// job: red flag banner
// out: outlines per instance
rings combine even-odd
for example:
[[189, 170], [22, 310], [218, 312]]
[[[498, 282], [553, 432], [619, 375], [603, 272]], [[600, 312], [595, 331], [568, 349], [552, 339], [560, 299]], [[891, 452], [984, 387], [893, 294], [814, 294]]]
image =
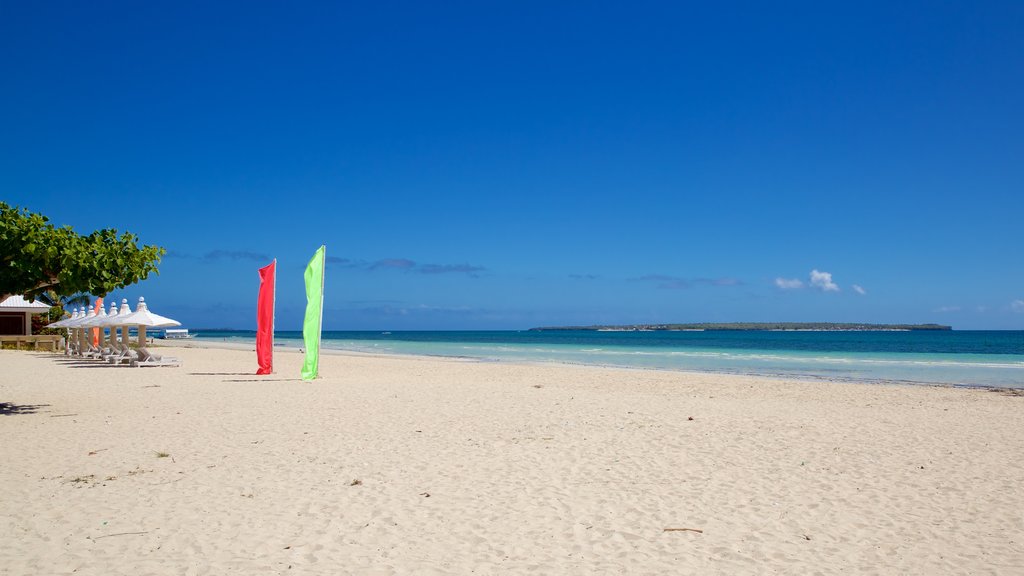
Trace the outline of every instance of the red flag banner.
[[257, 306], [256, 350], [259, 367], [257, 375], [271, 374], [273, 370], [274, 308], [275, 304], [276, 258], [271, 264], [259, 269], [260, 283]]

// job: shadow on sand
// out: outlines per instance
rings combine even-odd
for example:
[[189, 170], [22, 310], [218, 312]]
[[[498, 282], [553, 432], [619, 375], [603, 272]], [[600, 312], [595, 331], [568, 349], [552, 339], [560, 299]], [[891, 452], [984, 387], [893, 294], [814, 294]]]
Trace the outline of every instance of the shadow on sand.
[[14, 415], [31, 414], [36, 413], [41, 408], [49, 407], [51, 405], [21, 405], [4, 402], [0, 402], [0, 416]]
[[260, 378], [254, 378], [252, 379], [233, 379], [223, 380], [223, 382], [300, 382], [303, 380], [300, 378], [282, 379]]

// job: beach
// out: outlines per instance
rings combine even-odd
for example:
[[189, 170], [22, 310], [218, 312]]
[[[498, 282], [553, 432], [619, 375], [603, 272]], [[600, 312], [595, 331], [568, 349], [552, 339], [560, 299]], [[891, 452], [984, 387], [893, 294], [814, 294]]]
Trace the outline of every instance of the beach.
[[119, 368], [42, 353], [0, 350], [0, 574], [952, 574], [1024, 573], [1024, 397], [1017, 391], [784, 380], [749, 376], [385, 355], [323, 354], [318, 381], [300, 381], [301, 353], [277, 349], [274, 375], [258, 377], [252, 347], [192, 347], [160, 347], [183, 361], [181, 368]]

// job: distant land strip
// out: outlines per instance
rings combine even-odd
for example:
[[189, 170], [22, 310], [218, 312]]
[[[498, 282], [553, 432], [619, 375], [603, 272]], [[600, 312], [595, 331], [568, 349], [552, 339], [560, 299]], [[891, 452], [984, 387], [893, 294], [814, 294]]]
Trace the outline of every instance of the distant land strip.
[[706, 331], [859, 331], [925, 331], [952, 330], [951, 326], [935, 324], [879, 324], [857, 323], [809, 323], [791, 322], [769, 323], [752, 323], [737, 322], [733, 323], [651, 324], [572, 326], [540, 327], [529, 329], [533, 331]]

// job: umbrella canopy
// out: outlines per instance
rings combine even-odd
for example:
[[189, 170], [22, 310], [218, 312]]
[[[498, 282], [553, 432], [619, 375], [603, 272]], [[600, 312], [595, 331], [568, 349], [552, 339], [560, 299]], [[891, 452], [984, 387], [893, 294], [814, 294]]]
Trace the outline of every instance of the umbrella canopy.
[[94, 318], [96, 314], [94, 309], [89, 309], [83, 308], [77, 319], [69, 320], [64, 324], [64, 327], [71, 328], [83, 328], [83, 323]]
[[88, 317], [77, 324], [76, 327], [83, 328], [90, 328], [103, 326], [102, 321], [106, 319], [107, 313], [105, 309], [101, 308], [98, 314], [94, 309]]
[[81, 324], [86, 321], [93, 319], [96, 315], [95, 309], [89, 309], [86, 315], [86, 308], [82, 308], [78, 318], [69, 319], [61, 326], [63, 327], [78, 331], [76, 336], [70, 334], [69, 339], [78, 341], [79, 345], [79, 350], [84, 350], [87, 346], [85, 342], [85, 331]]
[[71, 313], [71, 317], [62, 319], [45, 326], [48, 328], [58, 328], [65, 327], [67, 323], [73, 320], [77, 320], [79, 317], [79, 308], [74, 308]]
[[149, 311], [144, 299], [140, 296], [136, 311], [123, 318], [118, 315], [118, 323], [124, 325], [131, 325], [145, 327], [169, 327], [182, 325], [178, 321], [158, 315]]
[[120, 308], [118, 308], [115, 302], [112, 302], [110, 312], [96, 325], [103, 327], [110, 327], [119, 326], [126, 323], [122, 321], [132, 314], [126, 298], [122, 300]]
[[[102, 322], [102, 326], [106, 326], [111, 328], [110, 340], [112, 344], [116, 341], [116, 335], [113, 333], [116, 332], [118, 326], [124, 326], [121, 328], [122, 336], [121, 341], [126, 347], [129, 343], [128, 334], [128, 324], [127, 320], [133, 313], [129, 307], [127, 299], [123, 298], [121, 302], [120, 308], [113, 313], [108, 315]], [[114, 310], [114, 304], [112, 301], [112, 310]]]
[[136, 311], [120, 321], [125, 324], [138, 326], [138, 345], [141, 347], [145, 346], [146, 338], [146, 327], [161, 327], [180, 326], [180, 322], [150, 312], [143, 297], [140, 296]]
[[115, 318], [118, 314], [118, 307], [116, 303], [112, 301], [110, 307], [110, 311], [102, 318], [98, 324], [99, 327], [109, 327], [108, 345], [111, 349], [116, 348], [117, 331], [117, 327], [109, 322]]

